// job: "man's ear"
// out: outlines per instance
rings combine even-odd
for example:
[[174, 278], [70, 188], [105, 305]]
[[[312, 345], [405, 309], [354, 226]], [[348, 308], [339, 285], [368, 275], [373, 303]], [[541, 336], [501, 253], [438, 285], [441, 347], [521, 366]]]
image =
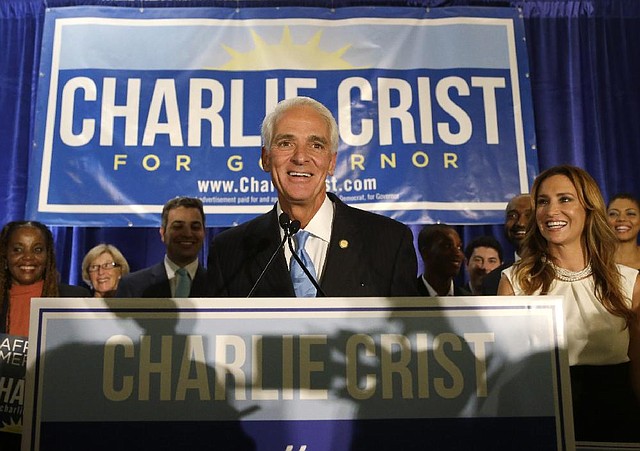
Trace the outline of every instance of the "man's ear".
[[161, 241], [164, 243], [165, 242], [164, 237], [164, 231], [163, 227], [161, 227], [159, 228], [159, 232], [161, 239]]
[[270, 172], [271, 170], [270, 158], [269, 151], [263, 146], [261, 149], [261, 157], [262, 169], [266, 172]]

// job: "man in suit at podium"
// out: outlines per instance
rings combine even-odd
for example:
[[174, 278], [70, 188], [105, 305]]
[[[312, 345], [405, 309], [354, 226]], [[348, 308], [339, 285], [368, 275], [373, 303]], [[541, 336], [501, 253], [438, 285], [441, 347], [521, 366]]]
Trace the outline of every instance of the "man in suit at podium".
[[155, 265], [124, 276], [118, 285], [116, 297], [129, 298], [171, 298], [208, 297], [206, 271], [199, 262], [198, 256], [203, 244], [205, 233], [205, 217], [202, 203], [198, 198], [182, 197], [177, 197], [168, 201], [163, 208], [160, 236], [166, 248], [166, 254], [162, 262]]
[[[411, 230], [395, 220], [348, 206], [335, 195], [327, 192], [327, 177], [333, 175], [336, 164], [339, 137], [335, 119], [324, 105], [306, 96], [281, 101], [262, 123], [262, 166], [269, 173], [278, 194], [278, 201], [271, 211], [214, 237], [208, 256], [208, 273], [212, 283], [214, 296], [247, 297], [304, 297], [327, 296], [370, 297], [411, 296], [416, 294], [414, 280], [418, 271]], [[291, 221], [301, 230], [293, 234], [296, 241], [296, 259], [285, 241], [285, 229], [290, 230]]]

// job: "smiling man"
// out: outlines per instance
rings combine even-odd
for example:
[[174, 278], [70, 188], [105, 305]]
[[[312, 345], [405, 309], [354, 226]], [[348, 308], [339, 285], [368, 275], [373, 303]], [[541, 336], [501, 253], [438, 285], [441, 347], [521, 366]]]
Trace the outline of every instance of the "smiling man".
[[166, 254], [163, 262], [130, 274], [123, 277], [118, 286], [116, 297], [129, 298], [169, 297], [183, 298], [188, 297], [208, 297], [206, 271], [199, 262], [198, 256], [203, 244], [205, 233], [205, 217], [202, 204], [199, 199], [187, 197], [178, 197], [168, 201], [163, 208], [160, 236], [166, 248]]
[[[366, 297], [411, 296], [416, 294], [414, 281], [417, 273], [417, 263], [411, 230], [395, 220], [348, 206], [332, 193], [326, 193], [326, 179], [335, 171], [339, 138], [336, 120], [325, 106], [307, 96], [283, 100], [264, 120], [262, 126], [262, 166], [270, 175], [278, 194], [278, 201], [271, 211], [239, 226], [217, 235], [212, 242], [208, 259], [208, 272], [216, 296], [244, 297], [250, 293], [257, 297], [298, 297], [333, 296]], [[308, 282], [308, 275], [296, 275], [297, 266], [288, 247], [278, 248], [285, 234], [278, 221], [282, 212], [300, 223], [301, 230], [295, 236], [305, 237], [296, 252], [305, 255], [306, 263], [320, 286], [320, 294], [314, 286], [302, 291], [293, 286]]]
[[465, 296], [471, 294], [464, 289], [455, 285], [454, 280], [458, 274], [465, 260], [461, 239], [454, 227], [440, 223], [425, 226], [420, 232], [418, 239], [419, 251], [424, 263], [424, 273], [417, 280], [417, 289], [422, 296]]
[[[522, 242], [526, 234], [526, 226], [532, 214], [531, 196], [527, 193], [514, 196], [508, 203], [505, 212], [505, 217], [504, 232], [505, 236], [515, 249], [515, 260], [519, 259], [519, 250]], [[511, 266], [512, 262], [508, 262], [501, 265], [486, 275], [482, 283], [481, 291], [482, 295], [496, 295], [503, 270]]]
[[463, 287], [473, 295], [482, 295], [482, 285], [484, 280], [489, 273], [499, 267], [503, 262], [503, 254], [501, 245], [493, 236], [485, 235], [474, 238], [465, 248], [466, 266], [469, 279], [469, 283]]

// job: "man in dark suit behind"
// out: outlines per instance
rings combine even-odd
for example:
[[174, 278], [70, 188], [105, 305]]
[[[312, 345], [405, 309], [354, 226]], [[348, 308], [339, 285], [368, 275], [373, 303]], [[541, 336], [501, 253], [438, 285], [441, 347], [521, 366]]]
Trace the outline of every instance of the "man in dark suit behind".
[[[166, 248], [166, 254], [163, 261], [155, 265], [124, 276], [118, 285], [116, 297], [127, 298], [160, 298], [181, 297], [208, 297], [206, 271], [198, 260], [198, 254], [202, 247], [205, 234], [205, 217], [202, 203], [199, 199], [187, 197], [178, 197], [168, 201], [163, 207], [160, 234], [162, 240]], [[187, 277], [190, 288], [188, 296], [176, 293], [180, 277]], [[186, 269], [187, 273], [181, 276], [181, 268]]]
[[424, 273], [414, 281], [421, 296], [467, 296], [471, 293], [453, 283], [463, 264], [465, 259], [462, 249], [462, 242], [456, 230], [450, 225], [440, 223], [425, 226], [420, 232], [418, 238], [419, 251], [424, 263]]
[[[521, 243], [525, 235], [527, 223], [532, 214], [531, 197], [529, 194], [519, 194], [511, 199], [507, 205], [505, 212], [505, 217], [504, 232], [507, 239], [516, 249], [516, 260], [518, 257], [518, 251]], [[482, 295], [497, 295], [498, 287], [503, 270], [510, 266], [514, 262], [510, 261], [509, 263], [505, 263], [492, 271], [484, 278], [482, 285]]]
[[[411, 230], [395, 220], [347, 206], [331, 193], [326, 193], [326, 177], [334, 173], [337, 158], [338, 138], [337, 124], [330, 111], [317, 101], [306, 97], [298, 97], [280, 102], [272, 113], [268, 114], [262, 124], [262, 164], [265, 171], [270, 172], [273, 183], [278, 193], [278, 201], [271, 211], [237, 227], [222, 232], [213, 238], [208, 258], [208, 274], [213, 286], [213, 296], [246, 297], [255, 285], [253, 297], [296, 297], [289, 271], [292, 254], [288, 247], [278, 250], [284, 234], [277, 220], [283, 211], [292, 219], [300, 221], [301, 230], [310, 233], [304, 248], [308, 254], [321, 289], [316, 295], [360, 297], [412, 296], [416, 294], [414, 280], [418, 271]], [[258, 279], [273, 254], [274, 259], [261, 280]]]

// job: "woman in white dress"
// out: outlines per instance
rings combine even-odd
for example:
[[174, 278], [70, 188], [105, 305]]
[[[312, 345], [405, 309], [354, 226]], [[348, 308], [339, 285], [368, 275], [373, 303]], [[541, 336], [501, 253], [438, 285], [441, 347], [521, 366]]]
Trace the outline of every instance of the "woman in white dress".
[[563, 304], [571, 378], [575, 431], [577, 440], [627, 442], [640, 440], [640, 330], [638, 316], [640, 308], [640, 280], [637, 270], [615, 263], [616, 238], [607, 223], [604, 200], [596, 183], [588, 173], [577, 167], [564, 165], [550, 168], [540, 174], [534, 182], [531, 197], [535, 213], [530, 220], [520, 253], [522, 259], [503, 272], [498, 291], [498, 295], [565, 295]]

